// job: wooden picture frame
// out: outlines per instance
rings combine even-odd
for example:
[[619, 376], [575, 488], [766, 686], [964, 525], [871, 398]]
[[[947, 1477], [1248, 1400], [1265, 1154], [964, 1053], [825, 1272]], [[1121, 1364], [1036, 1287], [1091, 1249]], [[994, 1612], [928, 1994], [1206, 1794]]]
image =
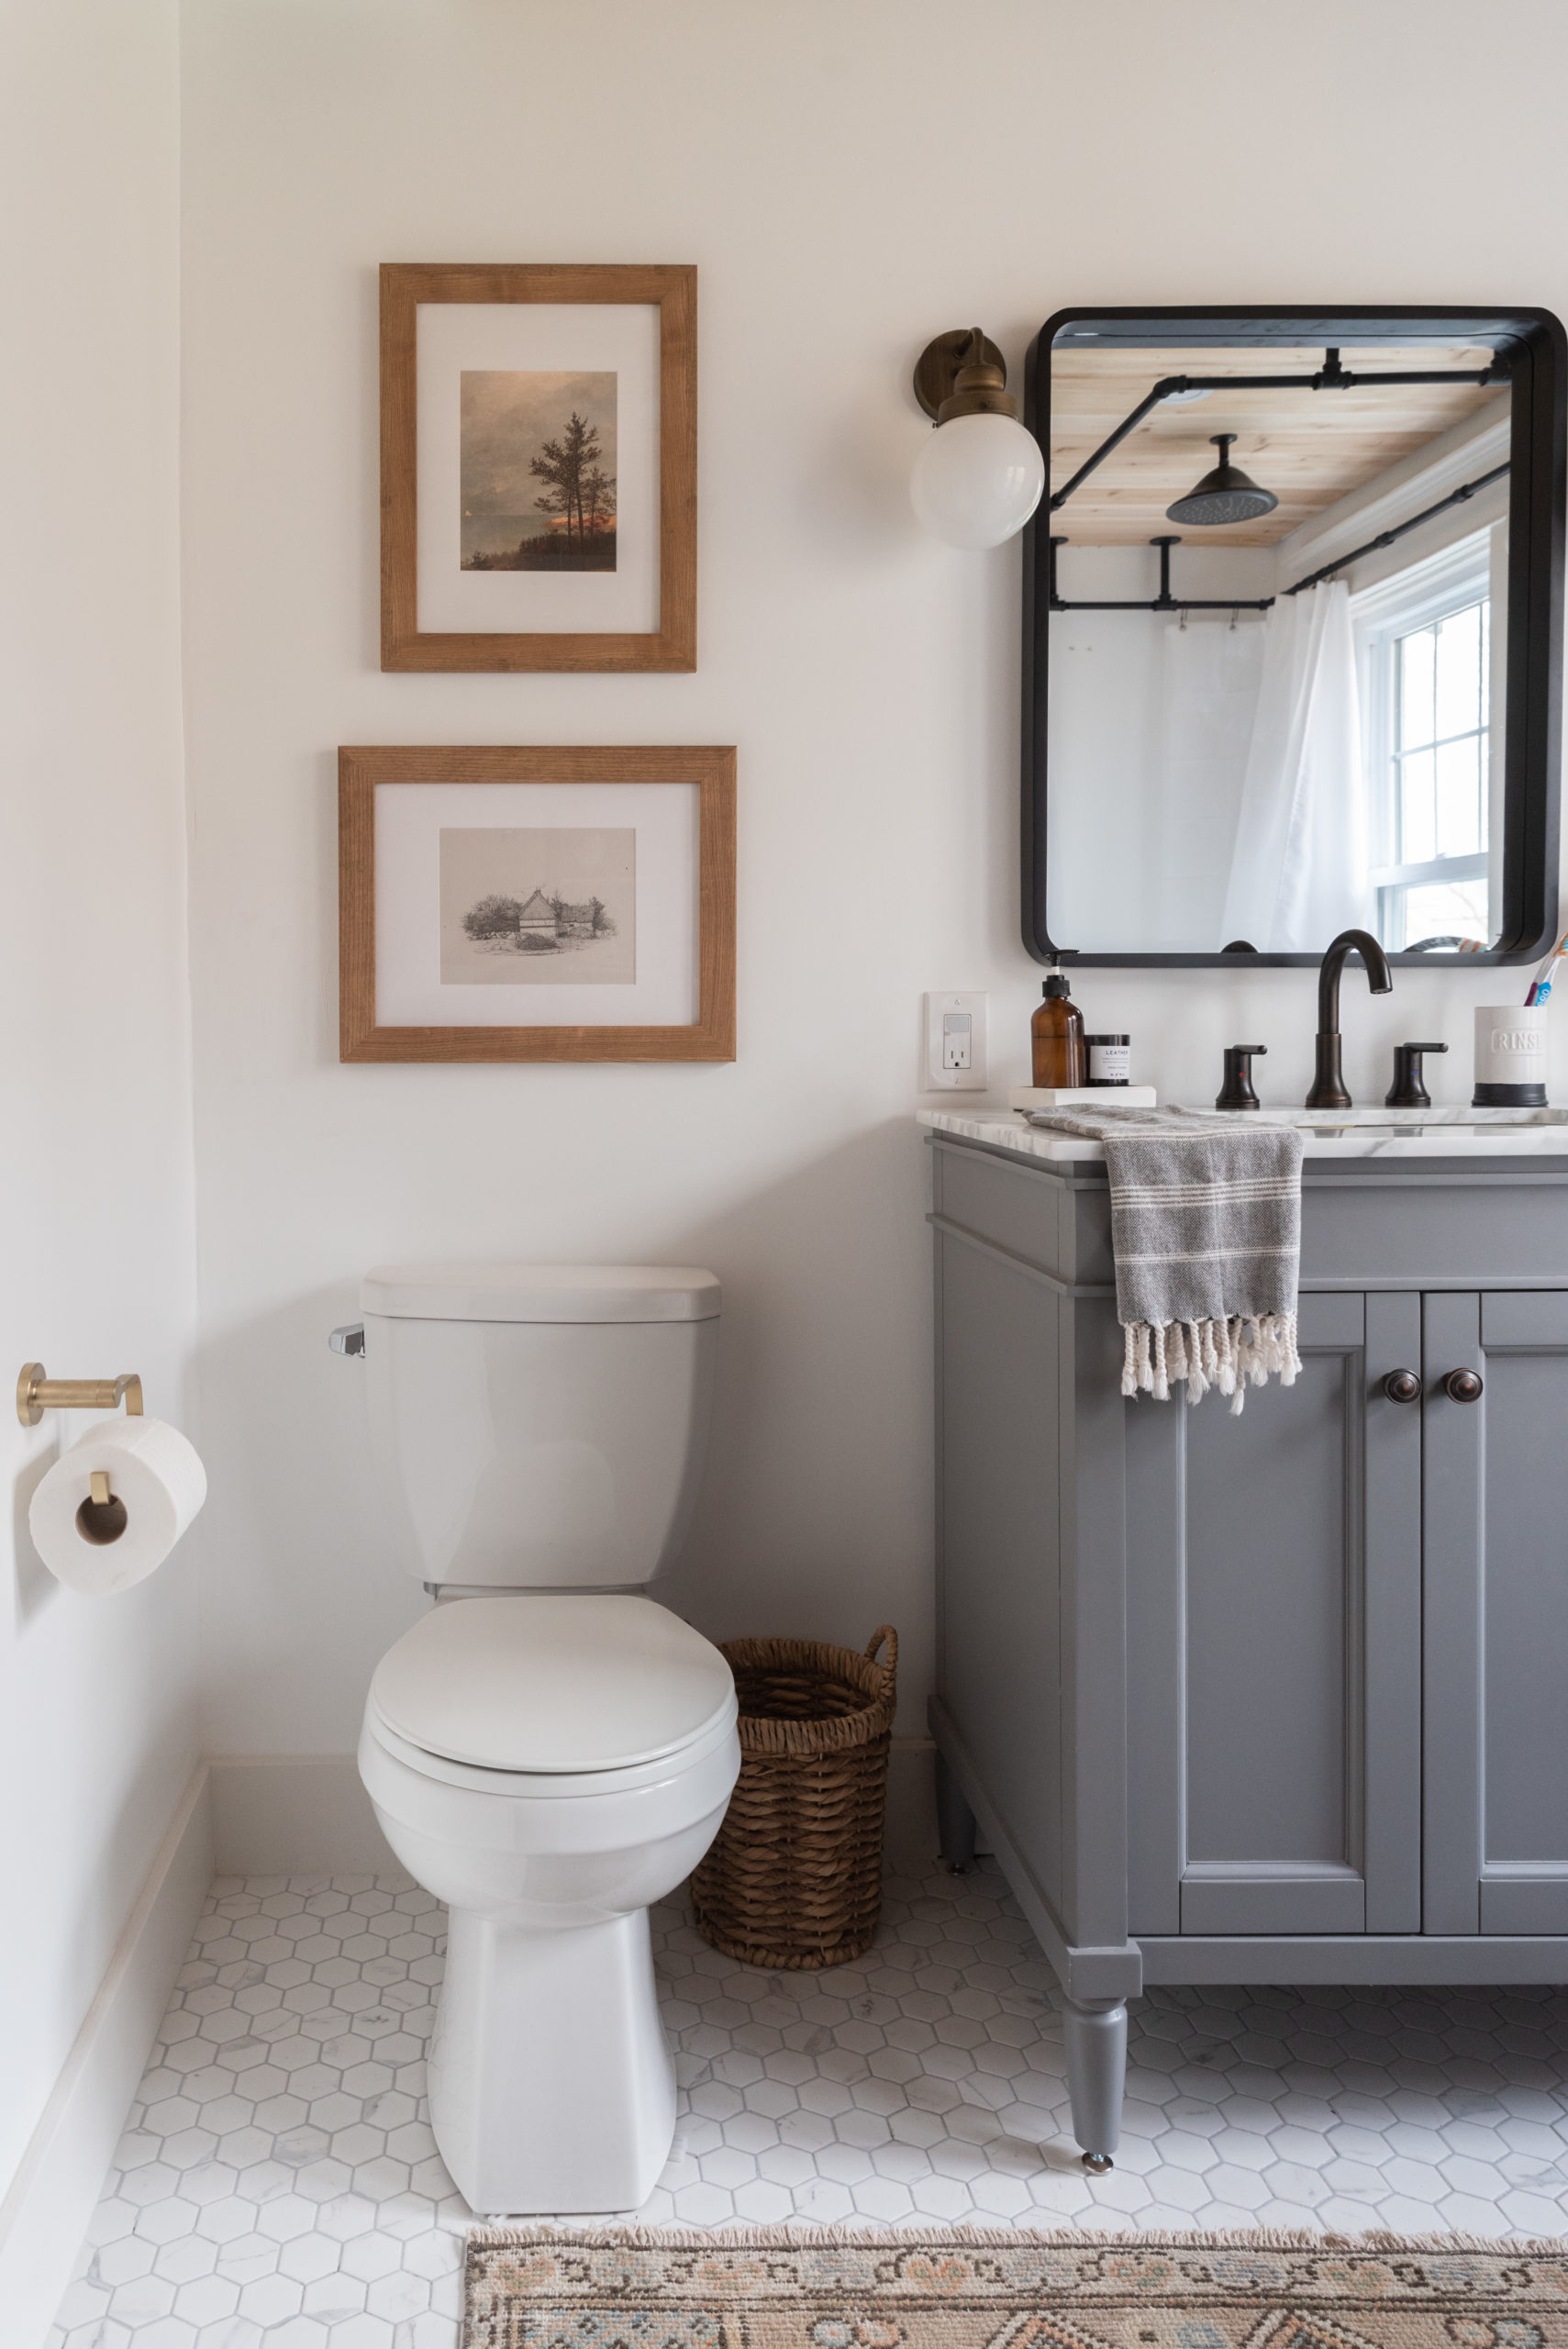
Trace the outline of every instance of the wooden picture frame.
[[[700, 1062], [735, 1059], [736, 753], [733, 748], [395, 747], [339, 749], [339, 1058], [344, 1062]], [[562, 1018], [500, 1025], [520, 995], [534, 1012], [592, 999], [595, 986], [573, 983], [581, 968], [590, 982], [607, 977], [606, 1008], [622, 1008], [636, 991], [694, 1016], [638, 1022]], [[545, 870], [545, 860], [595, 855], [630, 838], [636, 851], [631, 880], [606, 885], [610, 908], [562, 900], [572, 874]], [[539, 874], [532, 897], [486, 896], [453, 918], [476, 884], [451, 877], [459, 855], [470, 877], [487, 855], [511, 859], [507, 873]], [[380, 993], [395, 1011], [409, 1005], [475, 1013], [472, 1021], [380, 1017]], [[509, 932], [480, 932], [471, 926], [484, 907], [517, 907]], [[562, 811], [575, 820], [579, 788], [584, 819], [598, 815], [598, 827], [562, 828]], [[491, 824], [490, 788], [532, 786], [498, 794]], [[383, 803], [378, 828], [378, 794], [413, 786]]]
[[[689, 672], [695, 664], [696, 487], [695, 268], [688, 266], [417, 264], [381, 266], [381, 500], [382, 669], [388, 671]], [[442, 306], [631, 306], [621, 321], [630, 332], [636, 309], [657, 311], [657, 354], [648, 358], [643, 402], [648, 461], [635, 464], [627, 488], [642, 520], [626, 554], [647, 573], [644, 592], [631, 600], [653, 626], [421, 626], [419, 310]], [[486, 600], [499, 612], [526, 592], [515, 584], [492, 589], [466, 577], [470, 563], [459, 555], [462, 584], [439, 573], [439, 600], [459, 602], [466, 618]], [[455, 411], [450, 450], [436, 442], [451, 467], [451, 527], [461, 545]], [[584, 600], [581, 580], [557, 599], [567, 612]], [[529, 611], [544, 594], [537, 576], [528, 592]], [[425, 508], [445, 529], [446, 501]], [[430, 421], [424, 448], [428, 466], [437, 424]], [[427, 551], [427, 565], [436, 562], [436, 532]], [[603, 594], [586, 597], [590, 608], [605, 605]], [[469, 321], [452, 321], [453, 334], [467, 331]], [[532, 568], [502, 561], [498, 570]], [[598, 340], [614, 321], [600, 319]]]

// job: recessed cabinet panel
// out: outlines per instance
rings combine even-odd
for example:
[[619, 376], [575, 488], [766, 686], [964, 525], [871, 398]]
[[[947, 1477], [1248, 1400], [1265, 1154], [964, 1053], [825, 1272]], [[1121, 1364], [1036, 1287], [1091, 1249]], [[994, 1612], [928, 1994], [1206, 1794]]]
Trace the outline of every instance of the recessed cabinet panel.
[[1359, 1483], [1346, 1389], [1360, 1375], [1359, 1299], [1353, 1352], [1307, 1351], [1303, 1376], [1293, 1389], [1275, 1386], [1253, 1392], [1239, 1419], [1217, 1397], [1187, 1426], [1187, 1857], [1190, 1864], [1298, 1861], [1318, 1865], [1347, 1863], [1348, 1709], [1356, 1674], [1351, 1644], [1356, 1571], [1351, 1478]]
[[1181, 1920], [1184, 1932], [1361, 1931], [1364, 1918], [1359, 1831], [1360, 1545], [1362, 1299], [1306, 1300], [1300, 1380], [1251, 1392], [1239, 1419], [1216, 1397], [1204, 1409], [1185, 1410], [1185, 1820]]
[[1419, 1363], [1420, 1306], [1415, 1296], [1304, 1296], [1301, 1301], [1302, 1375], [1294, 1386], [1252, 1390], [1239, 1419], [1217, 1397], [1150, 1423], [1129, 1445], [1129, 1726], [1133, 1930], [1207, 1934], [1407, 1932], [1419, 1930], [1420, 1409], [1393, 1404], [1381, 1386], [1386, 1372]]

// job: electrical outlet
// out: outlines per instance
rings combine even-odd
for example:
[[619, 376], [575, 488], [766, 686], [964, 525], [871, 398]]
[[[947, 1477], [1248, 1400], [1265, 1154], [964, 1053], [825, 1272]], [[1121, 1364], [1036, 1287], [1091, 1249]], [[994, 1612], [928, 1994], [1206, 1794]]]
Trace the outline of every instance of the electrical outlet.
[[987, 995], [982, 991], [929, 993], [925, 996], [925, 1039], [922, 1090], [985, 1090], [987, 1085]]

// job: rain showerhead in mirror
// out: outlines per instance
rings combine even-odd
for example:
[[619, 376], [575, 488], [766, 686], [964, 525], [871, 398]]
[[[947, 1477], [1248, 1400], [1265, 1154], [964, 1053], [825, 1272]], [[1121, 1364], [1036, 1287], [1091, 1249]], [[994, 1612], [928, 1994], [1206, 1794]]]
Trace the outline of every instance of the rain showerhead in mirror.
[[1279, 502], [1274, 495], [1254, 483], [1245, 473], [1229, 462], [1229, 449], [1238, 436], [1233, 433], [1220, 433], [1210, 437], [1220, 452], [1220, 462], [1184, 495], [1167, 508], [1167, 518], [1186, 526], [1218, 526], [1255, 519], [1273, 510]]

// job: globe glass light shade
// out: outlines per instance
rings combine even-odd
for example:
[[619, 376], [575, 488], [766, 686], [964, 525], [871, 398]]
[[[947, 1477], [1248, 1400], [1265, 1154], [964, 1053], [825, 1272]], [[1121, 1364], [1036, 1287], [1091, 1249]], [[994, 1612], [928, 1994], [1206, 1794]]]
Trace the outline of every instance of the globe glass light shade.
[[983, 413], [956, 417], [931, 431], [916, 462], [911, 479], [911, 501], [919, 522], [935, 536], [957, 549], [978, 550], [998, 546], [1021, 529], [1040, 502], [1046, 478], [1042, 453], [1034, 437], [1017, 419], [995, 414]]

